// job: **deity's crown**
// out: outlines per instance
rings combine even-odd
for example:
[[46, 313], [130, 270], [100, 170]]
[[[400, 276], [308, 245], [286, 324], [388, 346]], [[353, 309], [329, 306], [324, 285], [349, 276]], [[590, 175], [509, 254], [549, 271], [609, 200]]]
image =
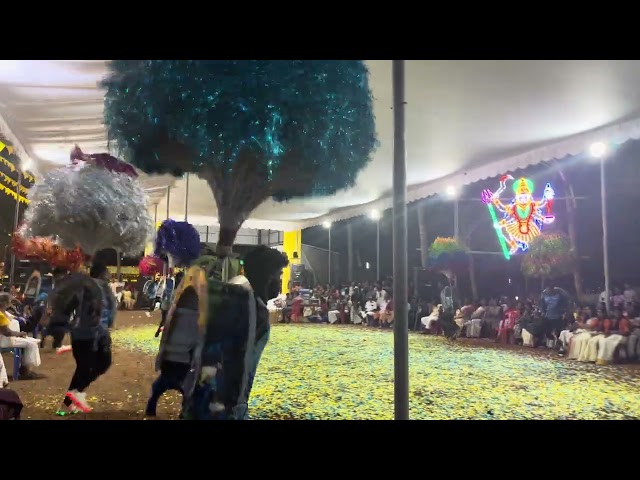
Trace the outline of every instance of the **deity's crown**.
[[532, 181], [526, 178], [522, 177], [517, 180], [513, 185], [514, 194], [518, 195], [523, 194], [527, 194], [531, 195], [534, 189], [534, 185]]

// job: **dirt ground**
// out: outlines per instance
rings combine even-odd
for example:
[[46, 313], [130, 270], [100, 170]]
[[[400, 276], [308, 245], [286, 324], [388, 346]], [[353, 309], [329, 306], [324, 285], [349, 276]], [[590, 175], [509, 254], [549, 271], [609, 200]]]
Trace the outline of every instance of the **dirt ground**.
[[[150, 391], [150, 387], [157, 375], [154, 369], [154, 356], [114, 348], [113, 363], [109, 371], [90, 386], [87, 392], [87, 398], [94, 411], [88, 414], [78, 414], [68, 417], [59, 417], [54, 414], [66, 391], [75, 367], [74, 359], [70, 352], [57, 356], [50, 345], [50, 337], [41, 352], [42, 365], [36, 370], [45, 376], [43, 379], [11, 381], [9, 387], [19, 394], [24, 404], [21, 419], [53, 420], [57, 419], [90, 420], [143, 420], [145, 407]], [[175, 419], [179, 413], [180, 395], [174, 392], [166, 393], [158, 404], [157, 419]], [[160, 321], [158, 312], [149, 318], [142, 312], [120, 312], [117, 319], [117, 328], [137, 325], [156, 324]], [[13, 368], [13, 361], [10, 354], [2, 354], [10, 376]]]
[[[21, 380], [10, 383], [9, 387], [19, 394], [24, 404], [22, 419], [41, 420], [69, 419], [76, 420], [151, 420], [143, 415], [152, 383], [157, 375], [154, 369], [154, 357], [143, 353], [128, 351], [114, 346], [113, 363], [109, 371], [90, 386], [87, 392], [87, 398], [94, 410], [88, 414], [77, 414], [70, 417], [59, 417], [54, 414], [63, 398], [75, 366], [72, 353], [56, 355], [50, 345], [52, 339], [48, 338], [45, 348], [41, 349], [42, 364], [37, 371], [45, 376], [36, 380]], [[155, 325], [159, 324], [159, 313], [155, 312], [150, 319], [143, 311], [119, 312], [116, 328], [123, 328], [132, 326]], [[523, 351], [524, 353], [557, 358], [556, 352], [545, 349], [534, 350], [517, 346], [498, 345], [488, 339], [458, 339], [458, 342], [483, 348], [494, 348]], [[178, 418], [181, 396], [176, 392], [169, 392], [159, 401], [156, 420], [174, 419]], [[616, 366], [614, 375], [634, 376], [640, 380], [640, 364]], [[10, 376], [13, 369], [13, 361], [10, 354], [2, 354]], [[327, 326], [327, 328], [342, 328], [342, 326]]]

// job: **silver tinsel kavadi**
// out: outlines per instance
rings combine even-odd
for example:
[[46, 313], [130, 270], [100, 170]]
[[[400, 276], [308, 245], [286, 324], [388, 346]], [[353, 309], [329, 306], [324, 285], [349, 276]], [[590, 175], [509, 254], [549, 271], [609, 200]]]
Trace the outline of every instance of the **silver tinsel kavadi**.
[[33, 187], [29, 195], [31, 202], [26, 212], [24, 233], [30, 237], [43, 237], [56, 236], [60, 244], [68, 249], [78, 246], [88, 255], [93, 256], [97, 251], [107, 248], [114, 248], [125, 254], [138, 254], [143, 251], [146, 241], [153, 234], [152, 221], [147, 209], [145, 193], [135, 179], [125, 174], [111, 172], [102, 168], [87, 164], [79, 166], [70, 166], [53, 170], [45, 175], [40, 183]]

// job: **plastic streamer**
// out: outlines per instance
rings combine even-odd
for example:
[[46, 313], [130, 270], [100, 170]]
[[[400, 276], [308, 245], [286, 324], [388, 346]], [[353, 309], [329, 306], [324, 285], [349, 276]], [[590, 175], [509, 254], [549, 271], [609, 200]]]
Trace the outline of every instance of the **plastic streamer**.
[[138, 267], [141, 275], [144, 276], [153, 276], [157, 274], [162, 272], [164, 268], [164, 262], [159, 258], [155, 256], [151, 255], [147, 255], [141, 259]]
[[12, 245], [12, 249], [17, 258], [21, 259], [47, 263], [54, 267], [59, 267], [74, 272], [80, 269], [84, 262], [86, 256], [78, 246], [70, 251], [56, 244], [54, 239], [50, 238], [35, 238], [25, 239], [19, 231], [13, 233]]
[[77, 164], [80, 162], [86, 162], [116, 173], [122, 173], [135, 178], [139, 176], [133, 167], [127, 163], [120, 160], [106, 153], [94, 154], [84, 154], [78, 146], [76, 145], [72, 151], [70, 156], [72, 163]]
[[107, 248], [114, 248], [126, 255], [136, 255], [143, 251], [146, 240], [152, 235], [152, 220], [147, 209], [147, 198], [142, 188], [131, 175], [109, 170], [95, 163], [81, 162], [77, 164], [52, 170], [43, 177], [41, 182], [34, 186], [30, 194], [31, 204], [25, 215], [25, 234], [29, 237], [57, 237], [62, 246], [72, 249], [78, 246], [88, 255], [93, 256], [97, 251]]

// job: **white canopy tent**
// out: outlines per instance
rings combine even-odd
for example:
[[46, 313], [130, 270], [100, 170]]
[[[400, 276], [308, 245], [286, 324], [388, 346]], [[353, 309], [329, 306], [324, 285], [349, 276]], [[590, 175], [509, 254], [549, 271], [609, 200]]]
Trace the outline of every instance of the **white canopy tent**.
[[[544, 161], [582, 152], [596, 141], [621, 143], [631, 138], [640, 138], [640, 61], [416, 61], [406, 61], [406, 126], [408, 202], [446, 191], [449, 185], [466, 184]], [[14, 146], [18, 155], [30, 162], [35, 172], [67, 163], [71, 149], [76, 142], [87, 154], [107, 151], [106, 134], [102, 123], [103, 93], [97, 86], [107, 71], [106, 61], [90, 60], [55, 61], [51, 60], [26, 61], [4, 60], [0, 62], [0, 131]], [[292, 230], [344, 219], [391, 207], [393, 137], [391, 61], [368, 60], [380, 146], [371, 163], [359, 176], [355, 187], [329, 197], [298, 199], [283, 204], [267, 201], [253, 212], [244, 227], [279, 230]], [[185, 179], [143, 175], [142, 180], [163, 219], [166, 211], [166, 185], [172, 184], [169, 209], [170, 217], [183, 218], [185, 208]], [[205, 182], [191, 174], [189, 189], [189, 222], [210, 226], [216, 223], [216, 210], [213, 196]]]

